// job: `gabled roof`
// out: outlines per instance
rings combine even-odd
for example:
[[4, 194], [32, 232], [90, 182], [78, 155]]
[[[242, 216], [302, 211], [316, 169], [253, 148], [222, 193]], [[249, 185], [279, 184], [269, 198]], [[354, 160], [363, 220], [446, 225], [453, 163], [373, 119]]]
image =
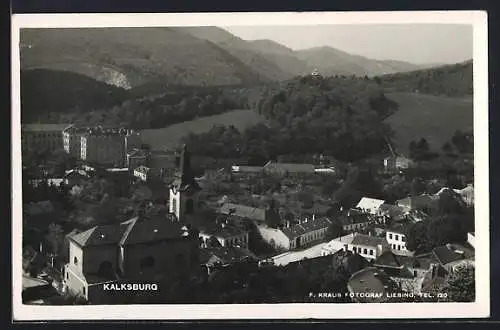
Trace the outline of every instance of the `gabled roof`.
[[463, 259], [463, 257], [461, 254], [457, 253], [451, 248], [445, 245], [443, 246], [437, 247], [433, 249], [433, 253], [438, 260], [442, 265], [445, 265]]
[[384, 243], [385, 239], [385, 238], [367, 235], [356, 233], [355, 233], [354, 237], [351, 243], [353, 245], [360, 245], [365, 246], [376, 247], [379, 245]]
[[184, 236], [187, 232], [187, 228], [183, 230], [183, 227], [180, 223], [170, 222], [161, 216], [150, 219], [139, 220], [138, 216], [123, 223], [127, 225], [127, 229], [123, 234], [120, 240], [120, 245], [136, 244], [176, 238]]
[[352, 224], [365, 223], [370, 221], [367, 214], [356, 212], [350, 212], [350, 214], [341, 214], [337, 219], [342, 226], [350, 225]]
[[219, 212], [223, 214], [231, 215], [243, 218], [247, 218], [251, 220], [266, 221], [266, 210], [262, 208], [253, 207], [239, 204], [229, 203], [225, 203], [220, 208]]
[[145, 243], [174, 238], [184, 236], [186, 231], [180, 223], [174, 223], [169, 221], [163, 217], [154, 217], [150, 219], [141, 220], [137, 217], [115, 225], [96, 226], [83, 232], [67, 237], [81, 247], [108, 245], [121, 245]]
[[212, 261], [219, 261], [225, 264], [236, 262], [246, 259], [250, 259], [257, 260], [258, 258], [250, 251], [246, 249], [238, 247], [221, 247], [219, 248], [208, 248], [200, 249], [200, 260], [201, 264], [208, 263]]
[[377, 266], [387, 267], [398, 268], [402, 268], [404, 265], [395, 254], [390, 251], [387, 251], [383, 253], [375, 260], [374, 265]]
[[391, 218], [396, 220], [404, 218], [404, 217], [410, 210], [408, 207], [395, 205], [387, 204], [382, 204], [379, 208], [378, 210], [381, 214], [389, 216]]
[[434, 204], [435, 203], [435, 199], [431, 196], [427, 194], [421, 194], [423, 195], [416, 196], [412, 196], [401, 199], [396, 202], [398, 205], [410, 207], [410, 203], [413, 206], [430, 206]]

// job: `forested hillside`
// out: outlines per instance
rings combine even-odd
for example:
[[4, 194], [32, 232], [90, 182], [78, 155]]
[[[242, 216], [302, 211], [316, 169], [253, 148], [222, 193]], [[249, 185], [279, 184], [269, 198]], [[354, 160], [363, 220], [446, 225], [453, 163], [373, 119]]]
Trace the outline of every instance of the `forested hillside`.
[[415, 92], [440, 96], [448, 96], [459, 97], [473, 94], [473, 65], [472, 60], [461, 63], [452, 65], [441, 66], [434, 68], [403, 73], [398, 73], [376, 77], [375, 80], [379, 82], [384, 89], [388, 91], [399, 92]]
[[247, 159], [251, 163], [258, 163], [281, 155], [319, 152], [333, 156], [340, 160], [353, 161], [381, 151], [385, 148], [385, 137], [392, 135], [390, 127], [383, 123], [386, 112], [395, 110], [396, 104], [385, 97], [381, 89], [375, 82], [365, 79], [322, 78], [304, 77], [292, 80], [282, 87], [266, 91], [258, 106], [258, 111], [267, 119], [267, 123], [261, 123], [242, 132], [230, 127], [216, 127], [207, 133], [188, 136], [185, 140], [196, 154], [225, 158], [238, 158]]

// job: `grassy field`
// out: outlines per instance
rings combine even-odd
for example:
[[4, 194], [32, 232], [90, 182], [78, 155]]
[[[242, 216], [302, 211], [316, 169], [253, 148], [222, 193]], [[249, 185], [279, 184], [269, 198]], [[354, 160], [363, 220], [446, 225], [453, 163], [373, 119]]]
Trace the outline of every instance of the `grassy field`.
[[472, 97], [460, 98], [456, 98], [426, 95], [415, 93], [390, 93], [386, 96], [399, 104], [399, 110], [385, 120], [392, 126], [396, 133], [393, 140], [398, 151], [403, 152], [407, 152], [410, 141], [425, 138], [433, 150], [440, 151], [443, 143], [449, 140], [455, 131], [459, 129], [463, 131], [473, 128], [473, 106]]
[[143, 141], [151, 146], [152, 150], [165, 150], [163, 149], [177, 146], [181, 139], [190, 133], [194, 133], [197, 134], [209, 131], [214, 125], [224, 125], [226, 126], [233, 125], [240, 130], [253, 125], [263, 120], [261, 116], [253, 110], [244, 109], [242, 110], [235, 110], [218, 115], [208, 116], [158, 129], [147, 129], [142, 131]]

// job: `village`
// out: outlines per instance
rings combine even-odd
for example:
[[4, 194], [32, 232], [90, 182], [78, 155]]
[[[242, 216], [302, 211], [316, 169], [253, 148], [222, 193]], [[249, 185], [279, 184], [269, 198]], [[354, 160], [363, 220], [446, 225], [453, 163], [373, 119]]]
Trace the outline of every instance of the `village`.
[[[415, 173], [415, 161], [394, 152], [369, 163], [349, 164], [321, 155], [314, 155], [315, 163], [301, 164], [274, 159], [258, 166], [234, 163], [223, 167], [198, 166], [188, 144], [172, 150], [153, 150], [141, 141], [141, 131], [123, 128], [79, 127], [73, 125], [31, 124], [22, 126], [23, 156], [34, 150], [47, 150], [46, 154], [23, 158], [23, 301], [32, 304], [118, 303], [261, 302], [355, 302], [448, 301], [450, 282], [463, 271], [474, 267], [474, 183], [463, 177], [461, 187], [450, 187], [432, 177], [419, 178]], [[384, 197], [369, 190], [370, 180], [385, 182], [385, 187], [401, 180], [410, 185], [409, 191]], [[123, 283], [145, 284], [158, 289], [128, 292], [105, 289]]]

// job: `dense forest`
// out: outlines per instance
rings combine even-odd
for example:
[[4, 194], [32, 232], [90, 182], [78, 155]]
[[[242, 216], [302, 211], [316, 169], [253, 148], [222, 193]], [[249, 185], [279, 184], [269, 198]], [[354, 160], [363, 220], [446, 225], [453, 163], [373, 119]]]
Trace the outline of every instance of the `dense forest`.
[[212, 87], [195, 87], [160, 85], [162, 88], [155, 85], [140, 86], [129, 90], [122, 89], [76, 73], [39, 69], [22, 72], [21, 87], [22, 109], [23, 123], [34, 122], [54, 123], [69, 122], [84, 125], [94, 124], [115, 125], [124, 125], [134, 128], [159, 128], [205, 116], [217, 114], [236, 109], [245, 109], [249, 107], [248, 100], [248, 89], [238, 86]]
[[429, 69], [385, 75], [373, 78], [387, 91], [408, 92], [415, 92], [442, 96], [461, 97], [473, 94], [473, 65], [472, 60], [457, 64], [449, 65]]
[[391, 128], [383, 123], [383, 118], [396, 109], [397, 105], [385, 97], [380, 87], [374, 82], [367, 79], [332, 77], [328, 78], [302, 77], [288, 82], [279, 88], [267, 90], [257, 106], [259, 112], [267, 119], [267, 123], [262, 123], [241, 132], [232, 127], [215, 127], [207, 133], [196, 135], [191, 134], [185, 140], [192, 149], [193, 153], [220, 158], [238, 158], [245, 159], [250, 163], [261, 163], [269, 159], [273, 159], [280, 155], [298, 154], [323, 153], [344, 161], [353, 161], [381, 151], [386, 147], [385, 138], [392, 134]]
[[82, 75], [70, 72], [48, 70], [44, 69], [35, 69], [31, 70], [21, 71], [21, 76], [20, 78], [21, 86], [22, 119], [25, 123], [37, 121], [45, 121], [47, 114], [51, 113], [55, 113], [59, 114], [63, 113], [84, 114], [97, 108], [108, 108], [121, 103], [128, 98], [128, 92], [124, 89], [113, 86]]

